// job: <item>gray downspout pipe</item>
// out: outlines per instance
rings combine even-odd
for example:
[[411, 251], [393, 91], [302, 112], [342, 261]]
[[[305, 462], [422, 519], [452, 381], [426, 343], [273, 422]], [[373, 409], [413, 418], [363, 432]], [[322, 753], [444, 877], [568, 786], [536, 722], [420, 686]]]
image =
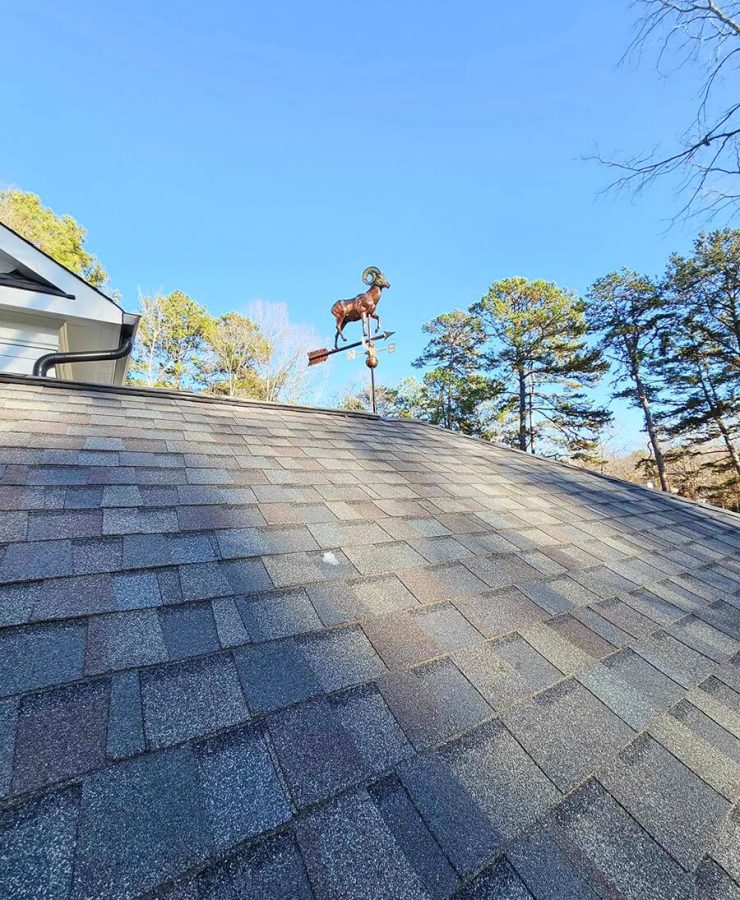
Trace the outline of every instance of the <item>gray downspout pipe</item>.
[[74, 352], [54, 352], [43, 355], [36, 360], [33, 369], [33, 375], [39, 377], [46, 377], [50, 368], [67, 363], [107, 361], [113, 361], [123, 358], [131, 353], [134, 341], [135, 325], [123, 324], [121, 330], [121, 340], [118, 347], [112, 349]]

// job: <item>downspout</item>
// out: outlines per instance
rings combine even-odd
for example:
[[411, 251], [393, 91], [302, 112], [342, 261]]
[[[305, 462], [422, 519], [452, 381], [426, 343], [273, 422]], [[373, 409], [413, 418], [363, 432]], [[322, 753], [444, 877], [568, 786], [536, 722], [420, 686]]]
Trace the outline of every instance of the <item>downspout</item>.
[[68, 363], [108, 361], [114, 361], [128, 356], [133, 348], [137, 320], [133, 323], [124, 323], [121, 327], [121, 337], [119, 345], [115, 348], [104, 350], [61, 352], [54, 352], [43, 355], [36, 360], [33, 369], [33, 375], [39, 377], [46, 377], [51, 368]]

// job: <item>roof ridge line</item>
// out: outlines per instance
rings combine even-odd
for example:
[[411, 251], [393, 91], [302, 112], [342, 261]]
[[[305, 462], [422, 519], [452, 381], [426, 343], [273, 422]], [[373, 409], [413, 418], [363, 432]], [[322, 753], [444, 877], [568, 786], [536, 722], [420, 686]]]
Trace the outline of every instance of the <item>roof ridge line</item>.
[[448, 429], [443, 426], [434, 424], [417, 419], [379, 417], [382, 421], [408, 423], [422, 426], [440, 431], [453, 437], [472, 441], [482, 446], [492, 447], [499, 450], [521, 455], [541, 465], [558, 465], [568, 469], [614, 483], [649, 493], [651, 497], [676, 501], [696, 507], [705, 512], [716, 512], [722, 515], [728, 515], [740, 520], [740, 513], [734, 511], [669, 492], [658, 491], [641, 484], [591, 469], [575, 465], [569, 461], [558, 459], [552, 459], [528, 452], [520, 449]]
[[32, 384], [44, 387], [59, 388], [67, 388], [74, 391], [94, 391], [135, 396], [146, 396], [197, 403], [222, 404], [245, 407], [293, 410], [303, 412], [329, 414], [341, 417], [359, 417], [374, 420], [382, 420], [379, 415], [368, 412], [270, 401], [212, 395], [204, 393], [136, 385], [114, 385], [4, 373], [0, 373], [0, 383], [19, 384]]

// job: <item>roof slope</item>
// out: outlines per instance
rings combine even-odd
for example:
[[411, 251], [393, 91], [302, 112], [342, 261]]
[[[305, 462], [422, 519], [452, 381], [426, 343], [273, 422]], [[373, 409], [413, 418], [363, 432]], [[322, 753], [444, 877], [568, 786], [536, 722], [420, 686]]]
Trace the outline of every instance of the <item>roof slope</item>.
[[740, 894], [740, 662], [740, 531], [735, 517], [417, 424], [347, 415], [16, 381], [0, 383], [0, 712], [0, 896], [16, 898], [325, 898], [730, 898]]

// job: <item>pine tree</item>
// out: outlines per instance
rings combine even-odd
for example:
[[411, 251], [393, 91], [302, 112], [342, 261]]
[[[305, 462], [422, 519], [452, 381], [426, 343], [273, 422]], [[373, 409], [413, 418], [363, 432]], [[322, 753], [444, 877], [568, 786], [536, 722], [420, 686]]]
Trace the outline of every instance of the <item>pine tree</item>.
[[497, 395], [501, 386], [478, 371], [482, 362], [481, 351], [485, 335], [480, 321], [459, 309], [442, 315], [423, 325], [423, 331], [432, 337], [423, 353], [413, 364], [417, 368], [432, 366], [431, 370], [426, 372], [413, 403], [427, 421], [470, 435], [490, 437], [490, 403]]
[[137, 333], [137, 341], [129, 377], [134, 384], [142, 377], [146, 384], [177, 389], [190, 386], [198, 374], [197, 355], [203, 348], [205, 336], [211, 321], [206, 309], [186, 294], [178, 290], [167, 295], [141, 296], [142, 317]]
[[583, 300], [545, 280], [532, 281], [519, 277], [495, 282], [481, 301], [471, 307], [471, 312], [482, 328], [489, 343], [484, 362], [487, 367], [501, 382], [500, 415], [513, 414], [517, 422], [516, 434], [512, 442], [522, 450], [535, 453], [540, 444], [549, 455], [559, 455], [563, 452], [575, 459], [590, 460], [597, 451], [599, 432], [612, 417], [607, 410], [596, 407], [583, 390], [597, 383], [607, 367], [599, 350], [588, 346]]
[[[704, 466], [713, 467], [719, 475], [729, 479], [720, 490], [740, 481], [740, 456], [737, 445], [737, 436], [740, 429], [740, 231], [725, 229], [697, 237], [693, 256], [688, 259], [675, 255], [671, 258], [665, 280], [665, 293], [670, 302], [670, 312], [657, 369], [671, 393], [661, 418], [668, 435], [679, 441], [682, 452], [703, 456]], [[724, 454], [712, 449], [713, 445], [724, 449]]]
[[624, 269], [609, 274], [597, 280], [588, 292], [587, 320], [592, 330], [600, 335], [600, 346], [615, 367], [613, 398], [624, 398], [640, 410], [649, 439], [662, 490], [669, 490], [664, 454], [661, 447], [655, 409], [658, 392], [656, 384], [650, 376], [654, 362], [659, 357], [666, 316], [664, 297], [659, 286], [651, 279], [635, 272]]

